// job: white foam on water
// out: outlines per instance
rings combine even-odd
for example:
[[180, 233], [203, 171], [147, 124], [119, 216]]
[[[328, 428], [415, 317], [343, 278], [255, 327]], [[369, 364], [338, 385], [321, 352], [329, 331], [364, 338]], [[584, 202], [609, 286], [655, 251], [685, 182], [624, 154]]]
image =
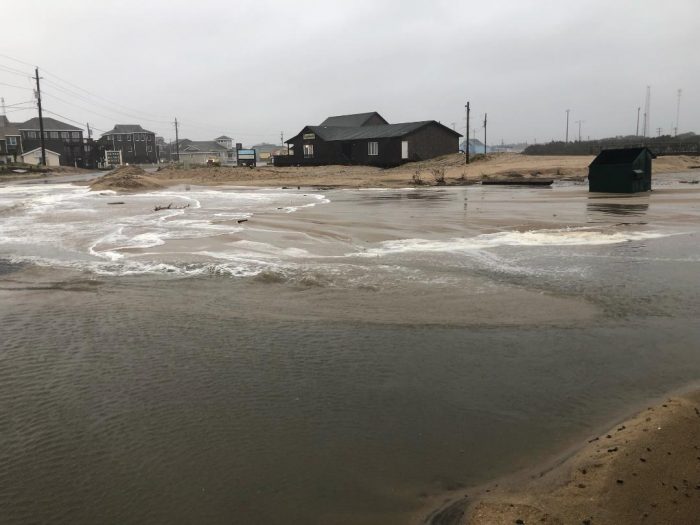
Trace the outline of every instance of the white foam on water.
[[[0, 255], [19, 262], [23, 261], [46, 266], [62, 266], [111, 275], [127, 275], [143, 273], [161, 273], [183, 275], [220, 274], [239, 276], [254, 275], [272, 266], [280, 259], [310, 256], [306, 250], [290, 247], [277, 247], [267, 243], [247, 244], [207, 242], [208, 238], [236, 233], [246, 229], [247, 225], [234, 222], [253, 217], [256, 213], [268, 213], [282, 210], [287, 213], [330, 202], [324, 195], [264, 190], [198, 189], [184, 193], [171, 191], [118, 195], [120, 206], [109, 206], [117, 194], [112, 191], [92, 192], [88, 188], [63, 184], [34, 186], [12, 186], [0, 188]], [[218, 248], [192, 253], [179, 247], [174, 251], [168, 248], [168, 240], [201, 239], [197, 247], [209, 245]], [[157, 211], [153, 208], [169, 204], [175, 208]], [[201, 262], [202, 256], [213, 261]]]
[[415, 238], [383, 241], [377, 247], [369, 248], [359, 253], [347, 254], [364, 257], [374, 257], [394, 254], [428, 252], [469, 252], [504, 246], [529, 246], [533, 247], [554, 246], [575, 246], [616, 244], [664, 237], [671, 234], [655, 232], [603, 232], [580, 228], [578, 229], [544, 230], [536, 230], [523, 232], [513, 231], [484, 234], [470, 238], [455, 238], [444, 240], [432, 240]]

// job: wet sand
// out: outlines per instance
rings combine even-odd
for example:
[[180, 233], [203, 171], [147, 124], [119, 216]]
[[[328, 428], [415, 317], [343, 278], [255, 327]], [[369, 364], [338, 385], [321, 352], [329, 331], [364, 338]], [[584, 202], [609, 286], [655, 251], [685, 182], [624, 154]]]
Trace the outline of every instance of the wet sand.
[[[583, 180], [593, 156], [529, 156], [511, 153], [483, 155], [469, 165], [464, 165], [464, 155], [450, 155], [427, 161], [406, 164], [395, 168], [386, 169], [364, 166], [274, 167], [245, 168], [241, 167], [198, 167], [188, 168], [166, 167], [156, 172], [148, 174], [144, 189], [183, 184], [198, 185], [215, 185], [312, 187], [354, 188], [397, 188], [415, 185], [414, 176], [418, 175], [423, 184], [429, 186], [437, 185], [434, 170], [443, 171], [446, 185], [472, 184], [487, 179], [523, 179]], [[680, 156], [656, 158], [653, 165], [655, 174], [693, 172], [691, 166], [700, 164], [698, 157]], [[94, 190], [115, 189], [115, 186], [96, 181], [92, 186]], [[125, 186], [124, 191], [135, 191], [133, 187]]]
[[[632, 196], [589, 195], [584, 183], [562, 183], [546, 189], [513, 189], [482, 186], [396, 190], [326, 191], [190, 187], [120, 195], [66, 186], [9, 188], [0, 196], [6, 268], [0, 283], [0, 324], [7, 352], [0, 375], [0, 398], [11, 416], [8, 446], [0, 453], [0, 478], [18, 480], [0, 489], [7, 523], [47, 521], [60, 514], [73, 523], [128, 522], [290, 523], [402, 525], [441, 506], [445, 499], [459, 501], [433, 523], [454, 523], [479, 491], [472, 488], [494, 479], [479, 508], [495, 512], [477, 523], [499, 523], [498, 511], [533, 507], [554, 516], [555, 507], [537, 508], [538, 495], [562, 486], [592, 505], [603, 505], [605, 492], [576, 492], [598, 484], [575, 477], [575, 466], [551, 468], [547, 458], [577, 443], [601, 447], [598, 455], [620, 461], [633, 451], [632, 423], [619, 423], [611, 432], [591, 433], [646, 401], [700, 377], [697, 276], [698, 185], [680, 184], [683, 175], [664, 178], [652, 193]], [[623, 477], [598, 466], [602, 480], [636, 495], [632, 472]], [[540, 464], [536, 477], [498, 478]], [[156, 213], [153, 206], [171, 202], [189, 208]], [[682, 437], [674, 424], [652, 418], [651, 422]], [[660, 441], [643, 444], [653, 451], [672, 440], [659, 433]], [[660, 417], [675, 401], [645, 417]], [[532, 518], [506, 515], [505, 524]], [[665, 458], [649, 452], [648, 465]], [[545, 484], [557, 473], [562, 485]]]
[[517, 474], [465, 492], [463, 496], [452, 499], [428, 517], [423, 523], [438, 524], [492, 525], [522, 523], [635, 525], [640, 524], [696, 524], [700, 511], [700, 390], [693, 390], [667, 399], [589, 439], [577, 452], [567, 454], [535, 470]]

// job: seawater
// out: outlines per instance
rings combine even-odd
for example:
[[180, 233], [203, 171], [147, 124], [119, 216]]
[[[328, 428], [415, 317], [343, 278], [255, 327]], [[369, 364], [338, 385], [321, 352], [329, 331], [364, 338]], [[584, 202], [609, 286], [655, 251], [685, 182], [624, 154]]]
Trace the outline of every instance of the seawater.
[[[549, 189], [467, 188], [333, 191], [191, 187], [136, 195], [97, 193], [69, 184], [0, 187], [0, 516], [5, 523], [285, 523], [400, 524], [420, 516], [434, 499], [533, 464], [585, 438], [594, 429], [661, 394], [700, 378], [700, 287], [698, 283], [700, 195], [671, 176], [651, 194], [629, 197], [588, 195], [584, 186], [562, 185]], [[178, 209], [153, 211], [172, 202]]]

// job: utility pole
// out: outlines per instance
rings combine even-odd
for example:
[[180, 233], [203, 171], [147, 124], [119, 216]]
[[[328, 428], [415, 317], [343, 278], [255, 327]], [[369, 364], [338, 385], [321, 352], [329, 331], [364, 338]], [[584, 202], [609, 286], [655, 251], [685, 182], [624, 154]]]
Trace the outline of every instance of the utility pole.
[[91, 139], [92, 135], [92, 131], [90, 127], [89, 123], [86, 123], [87, 130], [88, 134], [88, 139]]
[[676, 123], [674, 136], [677, 136], [679, 127], [679, 119], [680, 105], [682, 90], [678, 88], [677, 95], [677, 104]]
[[578, 124], [578, 142], [581, 142], [581, 124], [585, 121], [579, 120], [575, 122]]
[[6, 111], [5, 102], [4, 98], [0, 98], [0, 115], [6, 115]]
[[176, 158], [177, 156], [176, 162], [179, 162], [179, 143], [178, 126], [178, 122], [176, 117], [174, 121], [174, 122], [176, 138]]
[[660, 137], [662, 132], [662, 128], [660, 127], [658, 127], [657, 130], [657, 136]]
[[565, 141], [568, 145], [569, 129], [569, 119], [570, 109], [567, 109], [566, 112], [566, 139]]
[[41, 101], [40, 80], [37, 66], [35, 69], [35, 75], [37, 90], [36, 94], [38, 109], [39, 121], [40, 127], [41, 147], [41, 151], [42, 165], [46, 167], [46, 159], [45, 142], [44, 133], [43, 118]]
[[283, 131], [280, 132], [281, 145], [284, 145], [284, 138]]
[[486, 155], [487, 151], [487, 113], [485, 113], [484, 118], [484, 125], [483, 123], [484, 129], [484, 155]]
[[651, 87], [647, 86], [646, 90], [645, 107], [644, 117], [643, 136], [646, 137], [649, 135], [650, 127], [650, 106], [651, 90], [650, 92]]
[[639, 128], [640, 110], [642, 108], [638, 107], [637, 112], [637, 117], [636, 132], [635, 136], [638, 137], [639, 135]]
[[466, 131], [465, 154], [465, 160], [466, 164], [470, 164], [470, 146], [469, 137], [470, 115], [470, 104], [469, 100], [465, 106], [466, 112]]

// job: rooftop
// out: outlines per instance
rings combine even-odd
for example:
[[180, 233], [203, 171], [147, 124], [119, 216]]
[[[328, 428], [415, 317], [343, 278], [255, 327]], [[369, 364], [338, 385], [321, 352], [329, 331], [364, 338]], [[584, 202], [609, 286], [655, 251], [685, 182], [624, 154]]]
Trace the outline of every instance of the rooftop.
[[342, 127], [357, 127], [366, 125], [367, 121], [374, 116], [379, 117], [385, 124], [389, 123], [377, 112], [370, 112], [366, 113], [352, 114], [346, 115], [332, 116], [327, 118], [320, 124], [321, 126]]
[[[43, 117], [43, 125], [44, 131], [82, 131], [81, 128], [61, 122], [52, 118], [47, 117]], [[25, 122], [15, 126], [20, 130], [36, 131], [40, 130], [39, 117], [35, 117]]]
[[145, 133], [154, 133], [151, 131], [149, 131], [136, 124], [116, 124], [113, 129], [102, 134], [103, 136], [117, 134], [122, 134]]
[[308, 126], [305, 128], [316, 134], [320, 138], [327, 141], [333, 141], [401, 137], [430, 124], [435, 124], [442, 127], [458, 136], [462, 136], [459, 133], [433, 120], [425, 121], [367, 126], [349, 127], [327, 126]]

